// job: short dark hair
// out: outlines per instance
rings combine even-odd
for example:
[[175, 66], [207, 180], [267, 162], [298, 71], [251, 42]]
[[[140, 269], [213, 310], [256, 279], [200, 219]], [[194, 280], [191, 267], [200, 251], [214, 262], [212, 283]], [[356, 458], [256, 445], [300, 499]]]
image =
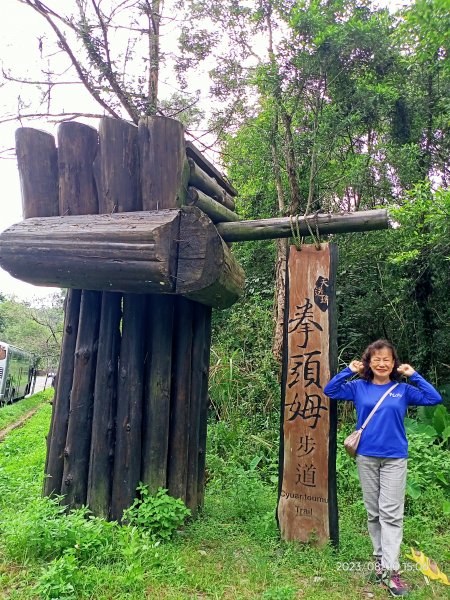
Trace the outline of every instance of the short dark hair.
[[391, 380], [398, 381], [401, 377], [397, 370], [400, 364], [395, 347], [388, 341], [383, 339], [379, 339], [369, 345], [365, 350], [362, 357], [362, 360], [364, 367], [361, 377], [369, 382], [373, 379], [374, 375], [369, 365], [373, 352], [386, 348], [391, 351], [394, 361], [394, 366], [392, 371], [389, 376]]

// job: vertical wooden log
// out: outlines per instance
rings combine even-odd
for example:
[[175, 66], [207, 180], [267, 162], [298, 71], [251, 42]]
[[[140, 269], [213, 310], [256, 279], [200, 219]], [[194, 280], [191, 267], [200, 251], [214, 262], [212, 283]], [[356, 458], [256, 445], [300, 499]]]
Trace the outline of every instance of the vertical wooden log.
[[59, 215], [98, 214], [98, 203], [93, 172], [93, 164], [98, 150], [98, 135], [96, 130], [84, 124], [73, 122], [68, 122], [60, 125], [58, 132], [58, 156], [59, 178]]
[[81, 298], [80, 316], [75, 355], [74, 372], [70, 403], [69, 421], [64, 456], [64, 469], [61, 493], [65, 495], [63, 502], [73, 508], [81, 507], [86, 504], [92, 420], [92, 413], [98, 342], [98, 336], [101, 302], [101, 292], [83, 290]]
[[124, 509], [130, 506], [135, 496], [136, 488], [139, 482], [141, 467], [142, 402], [144, 375], [144, 342], [146, 297], [142, 295], [124, 294], [123, 299], [123, 322], [118, 387], [116, 439], [111, 514], [112, 518], [120, 521]]
[[[24, 219], [35, 217], [57, 216], [59, 211], [58, 188], [57, 152], [54, 137], [47, 133], [31, 128], [21, 128], [16, 131], [15, 138], [17, 160], [22, 196], [22, 210]], [[55, 395], [49, 432], [47, 439], [46, 473], [56, 404], [58, 395], [57, 390]], [[49, 482], [45, 481], [44, 485]]]
[[[178, 481], [175, 487], [176, 473], [172, 464], [172, 485], [169, 480], [168, 468], [170, 464], [169, 455], [173, 449], [172, 431], [173, 423], [169, 421], [171, 408], [179, 392], [186, 398], [186, 389], [182, 388], [189, 383], [177, 380], [176, 389], [171, 384], [174, 365], [174, 349], [176, 343], [171, 330], [179, 325], [174, 323], [174, 318], [179, 319], [180, 307], [178, 300], [153, 296], [149, 306], [150, 339], [151, 361], [148, 371], [145, 399], [142, 477], [153, 492], [159, 487], [169, 487], [170, 493], [185, 499], [185, 491], [186, 473], [182, 474], [184, 485]], [[183, 125], [177, 121], [163, 117], [147, 117], [139, 122], [138, 133], [142, 203], [143, 210], [154, 210], [180, 207], [184, 202], [189, 174], [189, 170], [186, 157]], [[186, 358], [190, 359], [190, 347]]]
[[148, 361], [147, 365], [143, 417], [143, 436], [141, 481], [148, 486], [151, 493], [155, 493], [159, 487], [166, 488], [167, 484], [167, 461], [169, 437], [171, 382], [174, 309], [175, 297], [154, 295], [150, 297], [148, 316], [149, 320]]
[[189, 436], [189, 417], [191, 382], [191, 372], [193, 328], [193, 309], [194, 303], [182, 297], [176, 297], [175, 332], [173, 350], [173, 375], [171, 397], [170, 431], [169, 448], [168, 479], [169, 494], [186, 502], [187, 467]]
[[197, 509], [199, 451], [199, 442], [203, 376], [203, 360], [206, 330], [206, 307], [196, 302], [194, 305], [191, 375], [190, 406], [189, 431], [187, 474], [186, 503], [194, 515]]
[[91, 444], [90, 453], [87, 500], [88, 505], [94, 514], [105, 518], [109, 517], [111, 500], [114, 456], [116, 407], [117, 395], [117, 383], [120, 337], [121, 301], [123, 295], [116, 293], [102, 293], [102, 301], [98, 348], [98, 354], [95, 380]]
[[69, 416], [71, 388], [72, 388], [75, 353], [79, 319], [81, 296], [81, 290], [69, 290], [66, 297], [63, 337], [60, 358], [60, 365], [58, 370], [57, 385], [53, 404], [52, 419], [48, 440], [46, 464], [45, 470], [46, 476], [43, 489], [44, 495], [61, 494], [61, 487], [64, 465], [64, 454]]
[[[103, 292], [102, 302], [97, 369], [94, 396], [94, 403], [87, 501], [90, 508], [95, 514], [108, 518], [110, 514], [113, 483], [114, 454], [117, 400], [118, 367], [120, 346], [121, 294]], [[99, 149], [94, 164], [94, 169], [100, 213], [135, 211], [140, 209], [139, 167], [137, 137], [137, 127], [121, 120], [105, 117], [100, 120], [99, 133]]]
[[336, 348], [335, 341], [330, 338], [334, 328], [336, 247], [324, 243], [319, 251], [313, 245], [303, 245], [300, 252], [292, 246], [289, 253], [287, 280], [287, 301], [283, 364], [281, 421], [279, 498], [277, 512], [282, 538], [288, 540], [310, 541], [312, 534], [317, 544], [324, 545], [331, 539], [337, 545], [337, 512], [335, 484], [336, 445], [335, 441], [336, 417], [329, 400], [323, 393], [323, 387], [330, 378], [335, 359], [332, 355]]
[[204, 499], [205, 477], [206, 448], [207, 434], [207, 426], [209, 399], [208, 387], [209, 379], [210, 352], [211, 344], [211, 327], [212, 309], [204, 305], [205, 332], [203, 352], [201, 362], [202, 383], [200, 403], [199, 436], [198, 463], [197, 488], [197, 501], [198, 507], [202, 507]]
[[16, 131], [16, 151], [22, 195], [23, 218], [58, 216], [58, 183], [57, 152], [54, 137], [45, 132], [30, 128], [21, 128]]
[[178, 121], [164, 117], [144, 117], [139, 123], [139, 148], [141, 167], [141, 183], [143, 210], [156, 210], [168, 208], [175, 208], [181, 206], [184, 202], [189, 174], [189, 168], [186, 157], [183, 125]]
[[141, 210], [142, 203], [140, 197], [139, 172], [138, 137], [138, 131], [137, 127], [127, 122], [109, 117], [104, 117], [100, 120], [99, 129], [99, 150], [94, 165], [95, 178], [97, 186], [99, 207], [99, 213], [130, 212]]
[[[96, 292], [81, 292], [79, 322], [75, 340], [63, 340], [63, 347], [67, 344], [68, 352], [60, 356], [59, 375], [65, 382], [58, 411], [58, 420], [54, 420], [54, 431], [59, 430], [55, 440], [56, 445], [49, 455], [54, 457], [53, 467], [54, 471], [47, 471], [57, 490], [60, 485], [61, 493], [66, 495], [65, 503], [75, 507], [86, 503], [92, 416], [92, 410], [101, 302], [101, 295]], [[58, 131], [59, 203], [60, 214], [92, 214], [98, 212], [98, 203], [93, 173], [93, 163], [98, 147], [98, 136], [96, 130], [86, 125], [78, 123], [62, 123]], [[67, 305], [75, 304], [74, 298], [80, 295], [80, 291], [68, 290]], [[64, 436], [66, 431], [63, 467], [61, 463], [61, 446]], [[69, 355], [75, 341], [75, 355]], [[77, 438], [81, 433], [82, 438], [79, 444]], [[63, 480], [58, 481], [60, 472]]]

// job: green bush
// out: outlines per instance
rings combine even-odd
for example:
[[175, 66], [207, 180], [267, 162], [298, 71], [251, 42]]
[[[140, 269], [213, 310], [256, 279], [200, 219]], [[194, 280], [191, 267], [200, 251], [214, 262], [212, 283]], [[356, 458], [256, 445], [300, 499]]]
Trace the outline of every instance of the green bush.
[[149, 534], [154, 541], [170, 539], [175, 531], [182, 525], [191, 512], [180, 499], [174, 498], [168, 495], [167, 490], [159, 488], [155, 495], [150, 495], [147, 485], [140, 484], [137, 489], [139, 496], [134, 502], [131, 507], [124, 511], [123, 520], [131, 526], [136, 526], [141, 528]]

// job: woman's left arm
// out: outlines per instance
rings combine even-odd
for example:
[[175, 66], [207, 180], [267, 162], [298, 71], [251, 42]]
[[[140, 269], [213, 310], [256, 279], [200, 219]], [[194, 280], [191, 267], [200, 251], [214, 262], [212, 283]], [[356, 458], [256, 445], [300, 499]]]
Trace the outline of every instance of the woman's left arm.
[[435, 405], [442, 402], [442, 398], [436, 389], [409, 365], [405, 364], [399, 366], [398, 372], [410, 378], [411, 382], [415, 383], [415, 386], [407, 385], [407, 399], [409, 405]]

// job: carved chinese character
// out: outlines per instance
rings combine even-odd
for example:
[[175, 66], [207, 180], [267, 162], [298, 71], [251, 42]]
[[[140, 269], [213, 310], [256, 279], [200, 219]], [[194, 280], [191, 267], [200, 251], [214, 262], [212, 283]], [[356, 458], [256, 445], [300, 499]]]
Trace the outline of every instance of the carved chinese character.
[[294, 355], [290, 359], [305, 359], [304, 361], [300, 360], [297, 360], [294, 365], [290, 370], [290, 374], [295, 377], [288, 384], [289, 388], [293, 387], [300, 379], [301, 376], [300, 369], [303, 365], [303, 378], [306, 383], [305, 387], [309, 387], [311, 384], [321, 388], [320, 379], [320, 360], [312, 360], [313, 357], [322, 355], [320, 351], [313, 351], [302, 354]]
[[315, 447], [315, 442], [314, 437], [307, 435], [303, 435], [305, 436], [300, 436], [298, 444], [299, 444], [296, 451], [298, 457], [302, 457], [307, 455], [314, 451]]
[[300, 484], [304, 485], [308, 487], [316, 487], [316, 468], [313, 464], [307, 465], [308, 464], [303, 465], [299, 464], [297, 466], [297, 478], [294, 484]]
[[312, 424], [308, 425], [311, 429], [315, 429], [317, 425], [318, 420], [321, 416], [320, 411], [328, 411], [327, 407], [322, 405], [322, 400], [321, 396], [314, 394], [311, 395], [305, 394], [305, 398], [303, 402], [299, 399], [299, 394], [296, 392], [293, 402], [285, 404], [285, 407], [289, 407], [289, 413], [292, 413], [288, 420], [291, 421], [299, 417], [305, 421], [312, 420]]
[[309, 298], [305, 298], [305, 304], [300, 306], [296, 304], [296, 310], [293, 318], [289, 320], [289, 325], [293, 327], [288, 329], [288, 333], [293, 333], [298, 330], [304, 336], [303, 343], [298, 345], [299, 348], [306, 348], [308, 344], [310, 332], [314, 331], [314, 328], [320, 331], [324, 331], [321, 325], [313, 320], [313, 314], [312, 310], [313, 306]]

